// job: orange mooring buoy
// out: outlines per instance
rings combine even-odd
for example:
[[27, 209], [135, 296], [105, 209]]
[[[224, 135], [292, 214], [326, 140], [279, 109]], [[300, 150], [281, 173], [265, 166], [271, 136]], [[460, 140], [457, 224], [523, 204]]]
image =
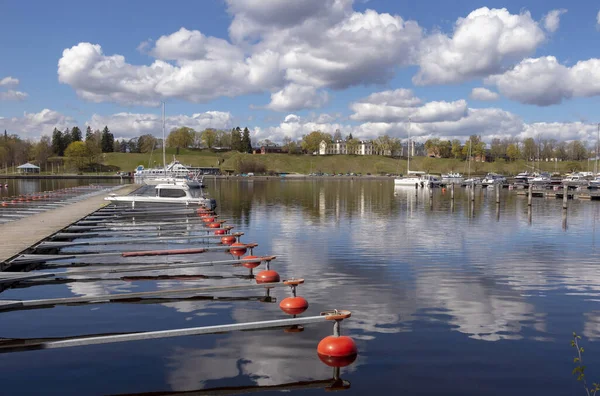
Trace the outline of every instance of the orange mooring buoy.
[[229, 235], [221, 238], [221, 243], [225, 245], [229, 245], [233, 244], [236, 240], [236, 237]]
[[261, 262], [259, 257], [251, 255], [247, 255], [249, 256], [241, 257], [241, 259], [246, 260], [257, 259], [257, 261], [247, 261], [242, 263], [242, 265], [246, 268], [252, 269], [257, 267], [259, 266]]
[[284, 312], [290, 315], [297, 315], [302, 313], [306, 311], [309, 306], [307, 300], [302, 297], [297, 296], [295, 297], [288, 297], [284, 299], [280, 302], [280, 309]]
[[221, 223], [215, 222], [211, 222], [213, 223], [209, 223], [208, 226], [210, 228], [221, 228]]
[[215, 217], [209, 216], [210, 217], [202, 216], [202, 218], [203, 222], [207, 223], [211, 223], [215, 221]]
[[347, 336], [340, 336], [340, 324], [342, 320], [351, 316], [350, 311], [336, 311], [322, 312], [321, 315], [326, 314], [328, 320], [335, 320], [334, 329], [334, 335], [328, 336], [321, 340], [317, 347], [318, 356], [322, 362], [331, 367], [344, 367], [354, 362], [358, 354], [357, 347], [353, 339]]
[[257, 274], [255, 279], [258, 284], [265, 283], [271, 283], [278, 282], [280, 281], [280, 277], [278, 273], [276, 271], [272, 270], [263, 270]]
[[245, 244], [241, 243], [233, 243], [229, 246], [231, 246], [230, 250], [229, 250], [232, 255], [240, 257], [244, 255], [245, 254], [247, 250], [247, 246]]
[[218, 229], [216, 230], [215, 230], [214, 234], [217, 235], [225, 235], [227, 231], [224, 229]]

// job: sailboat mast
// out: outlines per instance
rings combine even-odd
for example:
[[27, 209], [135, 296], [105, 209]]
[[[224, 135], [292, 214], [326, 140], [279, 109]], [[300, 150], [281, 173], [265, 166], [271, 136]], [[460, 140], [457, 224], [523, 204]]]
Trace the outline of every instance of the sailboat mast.
[[596, 146], [596, 153], [595, 166], [595, 170], [596, 176], [598, 173], [598, 159], [599, 153], [600, 135], [600, 123], [598, 123], [597, 141]]
[[411, 127], [411, 119], [409, 116], [408, 121], [409, 121], [408, 130], [408, 145], [407, 150], [408, 148], [407, 155], [407, 176], [410, 175], [410, 163], [411, 143], [410, 131]]
[[162, 131], [163, 145], [162, 143], [163, 149], [163, 160], [164, 174], [165, 178], [167, 176], [166, 155], [166, 149], [165, 128], [165, 102], [162, 102]]
[[470, 170], [471, 164], [471, 154], [472, 142], [470, 138], [469, 141], [469, 152], [468, 157], [469, 155], [468, 162], [468, 177], [470, 180], [471, 176]]

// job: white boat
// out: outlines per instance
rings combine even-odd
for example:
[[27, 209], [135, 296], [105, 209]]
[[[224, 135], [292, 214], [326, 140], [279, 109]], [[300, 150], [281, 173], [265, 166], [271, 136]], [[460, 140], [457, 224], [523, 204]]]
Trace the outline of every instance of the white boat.
[[499, 174], [493, 173], [488, 173], [485, 178], [481, 181], [482, 186], [487, 186], [497, 184], [502, 184], [506, 182], [506, 178], [503, 176]]
[[546, 184], [551, 183], [551, 176], [548, 172], [543, 172], [538, 175], [530, 179], [530, 183], [539, 185], [542, 184]]
[[477, 186], [482, 184], [482, 182], [481, 178], [470, 178], [465, 180], [464, 180], [462, 184], [466, 186], [474, 185]]
[[451, 172], [447, 174], [442, 174], [442, 183], [449, 184], [461, 184], [464, 180], [463, 175], [459, 173], [453, 173]]
[[202, 181], [199, 177], [200, 172], [199, 168], [184, 165], [175, 159], [165, 168], [153, 168], [145, 169], [141, 164], [135, 169], [134, 176], [136, 182], [140, 182], [149, 185], [156, 185], [164, 183], [180, 182], [185, 183], [191, 188], [198, 188], [202, 187]]
[[414, 187], [418, 186], [423, 187], [432, 187], [439, 186], [442, 182], [439, 177], [432, 175], [417, 171], [410, 171], [411, 176], [396, 178], [394, 181], [395, 186], [409, 186]]
[[531, 177], [531, 174], [528, 172], [524, 172], [517, 174], [514, 179], [514, 184], [523, 185], [529, 184], [529, 181]]
[[588, 185], [588, 179], [587, 179], [582, 175], [578, 173], [575, 173], [570, 175], [563, 179], [561, 180], [562, 184], [569, 186], [579, 186]]
[[597, 175], [594, 179], [590, 180], [589, 179], [588, 186], [590, 188], [600, 188], [600, 175]]
[[394, 183], [395, 186], [408, 186], [417, 187], [415, 186], [428, 187], [438, 186], [441, 184], [441, 180], [435, 176], [425, 174], [425, 172], [419, 171], [410, 171], [410, 149], [411, 145], [410, 136], [410, 119], [409, 117], [408, 140], [407, 170], [407, 176], [403, 177], [395, 178]]
[[139, 206], [174, 205], [197, 206], [204, 206], [214, 210], [216, 207], [216, 200], [208, 198], [203, 195], [199, 197], [194, 197], [191, 193], [190, 189], [186, 184], [176, 183], [160, 184], [155, 187], [155, 196], [133, 195], [124, 195], [120, 196], [115, 194], [111, 194], [103, 199], [114, 204], [129, 204], [133, 207]]

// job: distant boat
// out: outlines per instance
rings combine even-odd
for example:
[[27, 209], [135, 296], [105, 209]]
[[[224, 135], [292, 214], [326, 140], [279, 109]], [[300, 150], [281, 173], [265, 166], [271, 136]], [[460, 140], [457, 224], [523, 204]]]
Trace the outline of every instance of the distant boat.
[[195, 197], [191, 194], [190, 189], [186, 184], [178, 183], [159, 184], [155, 188], [155, 196], [149, 196], [127, 195], [119, 196], [115, 194], [111, 194], [103, 199], [114, 204], [131, 204], [132, 207], [141, 206], [174, 205], [197, 206], [205, 206], [214, 210], [216, 207], [216, 200], [208, 198], [203, 195], [199, 197]]
[[447, 174], [442, 174], [442, 183], [449, 184], [461, 184], [464, 180], [463, 175], [459, 173], [453, 173], [451, 172]]
[[538, 175], [530, 179], [530, 183], [539, 185], [543, 184], [547, 184], [552, 182], [551, 176], [548, 172], [543, 172]]
[[439, 177], [432, 175], [427, 174], [424, 172], [415, 171], [411, 171], [411, 176], [404, 177], [400, 178], [396, 178], [394, 181], [395, 186], [409, 186], [413, 187], [417, 186], [426, 187], [434, 187], [439, 186], [442, 182]]
[[482, 183], [482, 182], [481, 178], [476, 178], [476, 177], [474, 178], [469, 178], [463, 181], [462, 185], [468, 186], [473, 185], [481, 185]]
[[494, 173], [488, 173], [484, 179], [480, 183], [484, 186], [486, 186], [498, 184], [502, 184], [506, 182], [506, 178], [502, 175]]
[[588, 179], [587, 179], [582, 175], [578, 173], [574, 173], [574, 174], [568, 176], [561, 181], [563, 185], [572, 186], [579, 186], [588, 185], [589, 181]]

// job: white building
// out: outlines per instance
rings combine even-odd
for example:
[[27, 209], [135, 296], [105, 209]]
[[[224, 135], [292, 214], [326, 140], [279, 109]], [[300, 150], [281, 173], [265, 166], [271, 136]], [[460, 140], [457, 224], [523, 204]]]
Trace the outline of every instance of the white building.
[[371, 142], [361, 141], [355, 146], [355, 148], [348, 151], [347, 142], [340, 140], [329, 144], [323, 140], [319, 146], [319, 155], [344, 155], [348, 154], [363, 155], [373, 155], [373, 145]]

